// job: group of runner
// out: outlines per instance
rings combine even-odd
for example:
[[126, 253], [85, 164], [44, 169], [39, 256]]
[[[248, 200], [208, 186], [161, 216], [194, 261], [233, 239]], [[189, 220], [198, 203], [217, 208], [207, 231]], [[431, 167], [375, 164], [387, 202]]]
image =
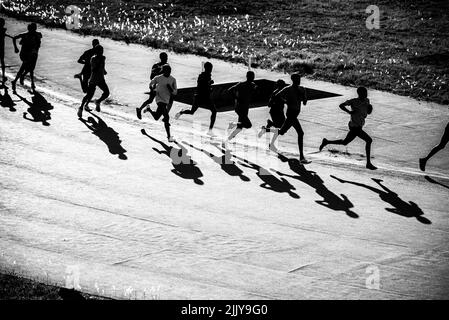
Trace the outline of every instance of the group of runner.
[[[301, 105], [307, 105], [307, 90], [301, 86], [301, 75], [295, 72], [291, 77], [292, 84], [288, 85], [282, 80], [278, 80], [268, 103], [271, 118], [267, 122], [267, 126], [262, 126], [258, 136], [271, 132], [273, 136], [269, 146], [272, 151], [276, 152], [275, 143], [279, 136], [285, 134], [293, 127], [297, 133], [300, 158], [302, 164], [311, 163], [305, 157], [303, 147], [304, 132], [298, 119], [301, 109]], [[151, 68], [149, 97], [136, 111], [138, 119], [142, 119], [142, 113], [149, 112], [156, 121], [162, 118], [169, 143], [174, 141], [170, 131], [170, 118], [169, 113], [178, 90], [176, 79], [172, 76], [167, 53], [161, 52], [160, 61]], [[5, 20], [0, 17], [0, 60], [2, 72], [1, 87], [7, 91], [4, 58], [5, 38], [10, 37], [13, 41], [15, 52], [19, 54], [22, 64], [15, 78], [10, 83], [15, 93], [17, 80], [23, 85], [25, 76], [29, 73], [31, 80], [31, 90], [35, 92], [34, 74], [42, 37], [35, 23], [29, 24], [27, 32], [12, 37], [6, 33]], [[83, 110], [92, 111], [88, 106], [94, 95], [97, 87], [103, 91], [101, 97], [95, 101], [95, 111], [100, 112], [102, 102], [109, 96], [110, 92], [105, 80], [106, 75], [104, 50], [98, 39], [93, 39], [92, 48], [84, 52], [78, 60], [83, 66], [81, 72], [73, 76], [79, 79], [82, 90], [85, 94], [77, 113], [78, 117], [82, 119]], [[371, 147], [373, 140], [363, 129], [367, 116], [372, 113], [373, 108], [369, 101], [367, 89], [360, 86], [357, 90], [358, 97], [343, 102], [339, 107], [350, 115], [349, 130], [345, 138], [337, 140], [323, 139], [319, 148], [320, 152], [327, 145], [347, 145], [358, 137], [366, 142], [366, 168], [373, 170], [377, 169], [371, 162]], [[248, 116], [252, 98], [256, 92], [255, 75], [253, 71], [248, 71], [246, 75], [246, 81], [240, 82], [229, 88], [228, 92], [232, 93], [235, 100], [235, 111], [239, 120], [229, 123], [228, 130], [233, 130], [223, 143], [224, 147], [244, 129], [252, 128], [252, 124]], [[192, 106], [177, 113], [174, 119], [178, 119], [183, 115], [193, 115], [200, 107], [211, 111], [209, 130], [208, 134], [214, 135], [213, 130], [216, 119], [217, 110], [211, 96], [213, 82], [212, 77], [213, 64], [207, 61], [198, 77]], [[445, 147], [449, 140], [449, 122], [440, 143], [434, 147], [426, 157], [419, 159], [419, 167], [424, 172], [428, 160]], [[157, 107], [155, 111], [150, 107], [155, 99]], [[21, 50], [17, 46], [17, 40], [20, 40]], [[284, 108], [286, 103], [287, 109], [284, 115]]]
[[[259, 137], [268, 132], [274, 132], [269, 148], [276, 153], [275, 143], [279, 135], [284, 135], [293, 127], [297, 133], [300, 158], [302, 164], [311, 163], [304, 155], [303, 142], [304, 132], [298, 119], [301, 109], [301, 104], [307, 105], [307, 90], [301, 86], [301, 75], [296, 73], [291, 76], [292, 83], [288, 85], [282, 80], [277, 80], [276, 87], [269, 100], [268, 105], [270, 111], [271, 119], [267, 121], [267, 125], [262, 127], [259, 133]], [[173, 141], [170, 131], [169, 114], [177, 88], [176, 79], [171, 76], [171, 69], [168, 63], [168, 55], [164, 51], [160, 55], [160, 61], [151, 68], [149, 99], [144, 102], [136, 111], [138, 119], [142, 119], [142, 112], [150, 112], [156, 121], [162, 116], [166, 131], [168, 140]], [[367, 163], [366, 167], [373, 170], [377, 168], [371, 163], [370, 154], [372, 140], [367, 133], [362, 130], [365, 119], [372, 111], [372, 107], [368, 100], [366, 88], [358, 88], [359, 97], [345, 102], [340, 107], [351, 115], [348, 136], [343, 140], [331, 141], [324, 138], [320, 150], [330, 144], [347, 144], [358, 137], [366, 141]], [[235, 138], [242, 130], [251, 128], [252, 124], [248, 116], [252, 98], [256, 92], [255, 75], [253, 71], [248, 71], [246, 75], [246, 81], [239, 82], [226, 90], [232, 93], [235, 100], [235, 111], [238, 117], [237, 122], [231, 122], [228, 127], [230, 134], [223, 143], [223, 147], [226, 147], [228, 142]], [[193, 115], [200, 107], [210, 111], [211, 115], [208, 134], [214, 136], [213, 129], [216, 118], [217, 110], [211, 96], [213, 82], [212, 77], [213, 64], [209, 62], [205, 62], [202, 71], [198, 76], [196, 89], [191, 107], [180, 111], [175, 115], [175, 119], [179, 119], [183, 115]], [[156, 97], [157, 111], [152, 111], [151, 104]], [[284, 104], [288, 106], [284, 115]], [[351, 111], [345, 108], [350, 105]]]
[[[41, 44], [42, 34], [38, 32], [36, 23], [30, 23], [28, 26], [28, 31], [17, 35], [13, 37], [6, 33], [5, 22], [4, 18], [0, 18], [0, 60], [2, 73], [1, 86], [2, 88], [6, 88], [5, 83], [7, 79], [5, 75], [5, 64], [4, 60], [5, 48], [5, 38], [8, 37], [12, 39], [14, 47], [15, 53], [18, 53], [22, 63], [16, 77], [11, 82], [13, 92], [16, 92], [16, 84], [18, 80], [22, 86], [24, 84], [25, 75], [29, 74], [31, 82], [31, 89], [35, 91], [34, 72], [38, 58], [38, 54]], [[17, 40], [20, 40], [19, 43], [21, 47], [20, 51], [17, 45]]]

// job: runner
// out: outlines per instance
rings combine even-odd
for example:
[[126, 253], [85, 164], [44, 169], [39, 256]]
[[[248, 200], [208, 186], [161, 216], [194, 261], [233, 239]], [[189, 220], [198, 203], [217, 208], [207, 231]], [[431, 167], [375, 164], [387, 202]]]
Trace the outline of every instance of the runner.
[[292, 84], [279, 91], [275, 96], [281, 98], [286, 102], [287, 106], [286, 119], [279, 130], [275, 129], [271, 129], [274, 133], [272, 140], [269, 147], [272, 151], [277, 152], [277, 150], [274, 146], [274, 144], [279, 135], [284, 135], [292, 126], [296, 130], [298, 137], [298, 145], [300, 156], [300, 164], [307, 164], [311, 162], [305, 159], [303, 148], [303, 141], [304, 133], [298, 119], [301, 109], [301, 101], [305, 106], [307, 103], [307, 96], [306, 89], [300, 86], [301, 80], [300, 74], [296, 73], [291, 75]]
[[82, 114], [83, 108], [87, 111], [91, 111], [88, 105], [95, 93], [97, 87], [99, 87], [103, 92], [100, 98], [95, 102], [96, 106], [96, 111], [99, 112], [101, 111], [100, 106], [101, 102], [105, 100], [109, 96], [110, 92], [104, 77], [107, 73], [105, 69], [105, 56], [103, 55], [104, 49], [100, 44], [95, 47], [95, 55], [92, 57], [90, 62], [91, 66], [91, 73], [88, 84], [87, 92], [78, 111], [78, 117], [81, 118]]
[[33, 91], [35, 90], [34, 77], [34, 70], [37, 62], [38, 56], [38, 52], [40, 48], [41, 44], [42, 34], [39, 32], [37, 32], [37, 27], [36, 23], [32, 23], [28, 25], [28, 32], [24, 33], [18, 35], [13, 37], [13, 42], [16, 53], [20, 53], [16, 42], [19, 38], [21, 46], [20, 55], [20, 59], [22, 60], [22, 64], [15, 78], [11, 83], [13, 91], [14, 93], [16, 90], [16, 83], [20, 78], [20, 84], [23, 85], [25, 76], [29, 71], [31, 80], [31, 87]]
[[8, 30], [5, 27], [5, 20], [2, 18], [0, 18], [0, 59], [2, 75], [1, 84], [0, 88], [4, 88], [4, 85], [7, 80], [6, 76], [5, 75], [5, 66], [4, 57], [5, 51], [4, 53], [5, 45], [5, 37], [8, 37], [13, 38], [5, 32]]
[[[326, 146], [330, 144], [341, 145], [346, 145], [353, 141], [357, 136], [366, 142], [366, 153], [367, 161], [366, 168], [373, 170], [377, 169], [371, 162], [371, 145], [373, 141], [372, 139], [363, 129], [367, 115], [372, 114], [373, 108], [367, 97], [367, 89], [363, 87], [357, 88], [358, 98], [348, 100], [340, 105], [340, 109], [351, 115], [351, 119], [348, 125], [350, 130], [344, 140], [328, 140], [324, 138], [319, 148], [320, 151]], [[346, 106], [350, 106], [351, 110], [347, 110]]]
[[426, 165], [428, 160], [435, 155], [435, 154], [444, 149], [447, 144], [449, 140], [449, 122], [446, 126], [446, 127], [440, 142], [439, 144], [435, 146], [425, 158], [420, 158], [419, 161], [419, 166], [422, 171], [425, 171]]
[[88, 84], [91, 73], [91, 66], [90, 62], [92, 57], [95, 55], [95, 47], [100, 44], [98, 39], [93, 39], [92, 42], [92, 48], [88, 50], [85, 51], [78, 60], [78, 64], [79, 63], [84, 65], [80, 73], [74, 75], [74, 78], [78, 78], [80, 81], [81, 87], [84, 93], [86, 93], [87, 92]]
[[279, 129], [285, 121], [284, 106], [284, 101], [278, 96], [275, 95], [282, 90], [287, 84], [281, 79], [276, 82], [276, 87], [271, 96], [269, 100], [268, 106], [270, 109], [269, 114], [270, 112], [271, 120], [267, 120], [267, 125], [261, 127], [261, 130], [258, 135], [259, 139], [264, 134], [272, 131], [269, 129], [274, 128]]
[[[152, 66], [150, 77], [150, 80], [152, 80], [157, 76], [163, 74], [162, 67], [167, 64], [168, 58], [168, 57], [167, 53], [163, 52], [159, 54], [160, 60], [161, 61], [157, 63]], [[156, 97], [156, 93], [155, 88], [150, 86], [150, 90], [149, 97], [141, 106], [140, 108], [136, 108], [136, 112], [138, 119], [142, 119], [142, 110], [152, 103], [155, 97]], [[170, 100], [169, 107], [173, 102], [173, 100]]]
[[[228, 131], [233, 129], [235, 130], [231, 133], [226, 142], [232, 140], [237, 134], [241, 132], [243, 128], [248, 129], [252, 127], [252, 124], [248, 117], [249, 108], [251, 99], [254, 93], [257, 88], [256, 84], [254, 83], [255, 75], [253, 71], [248, 71], [246, 75], [247, 80], [243, 82], [240, 82], [228, 89], [228, 90], [234, 94], [236, 103], [235, 111], [238, 116], [238, 122], [231, 122], [228, 127]], [[223, 143], [224, 147], [227, 143]]]
[[197, 111], [200, 106], [211, 111], [210, 124], [208, 134], [213, 135], [215, 134], [212, 131], [216, 118], [217, 111], [215, 106], [211, 99], [210, 94], [212, 89], [211, 86], [214, 82], [211, 78], [211, 75], [213, 67], [212, 63], [206, 62], [204, 65], [204, 71], [198, 76], [196, 92], [194, 96], [194, 101], [191, 109], [186, 109], [179, 112], [175, 115], [175, 119], [179, 119], [180, 115], [187, 114], [193, 115]]
[[177, 93], [177, 87], [176, 80], [171, 74], [171, 67], [168, 65], [164, 65], [162, 68], [162, 74], [155, 77], [150, 83], [150, 87], [154, 87], [156, 92], [156, 96], [157, 110], [153, 112], [149, 106], [145, 110], [150, 113], [157, 122], [162, 115], [165, 128], [167, 134], [167, 138], [169, 142], [173, 142], [174, 138], [170, 134], [169, 112], [171, 107], [170, 102]]

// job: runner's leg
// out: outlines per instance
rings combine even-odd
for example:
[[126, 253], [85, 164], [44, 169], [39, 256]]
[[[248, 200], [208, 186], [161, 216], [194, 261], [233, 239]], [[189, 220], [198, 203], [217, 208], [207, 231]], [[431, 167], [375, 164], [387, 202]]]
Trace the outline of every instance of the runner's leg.
[[102, 102], [110, 95], [110, 91], [108, 87], [108, 86], [104, 80], [98, 84], [98, 86], [103, 92], [101, 96], [96, 102], [97, 106], [98, 105]]
[[269, 145], [269, 149], [275, 152], [277, 152], [278, 151], [276, 147], [275, 148], [275, 143], [277, 140], [279, 135], [284, 135], [290, 129], [293, 124], [294, 120], [294, 118], [291, 118], [287, 117], [282, 126], [279, 130], [275, 129], [270, 129], [270, 132], [274, 132], [274, 134], [271, 141]]
[[90, 77], [90, 73], [81, 73], [81, 76], [79, 78], [81, 87], [83, 92], [86, 93], [87, 93], [89, 79]]
[[188, 109], [182, 110], [180, 111], [180, 115], [189, 114], [187, 115], [192, 115], [198, 110], [199, 106], [197, 104], [193, 104], [191, 108], [192, 109]]
[[156, 121], [160, 119], [160, 118], [164, 113], [164, 108], [166, 111], [166, 104], [161, 102], [160, 102], [156, 104], [158, 106], [156, 111], [151, 111], [153, 110], [149, 109], [148, 110]]
[[217, 110], [214, 104], [211, 104], [210, 107], [211, 112], [210, 123], [209, 130], [212, 130], [214, 126], [216, 120]]
[[367, 161], [366, 167], [370, 169], [374, 169], [377, 168], [373, 166], [371, 162], [371, 146], [373, 141], [371, 137], [364, 131], [361, 128], [359, 132], [358, 132], [357, 136], [366, 142], [366, 148], [365, 146]]
[[20, 78], [25, 71], [26, 64], [24, 63], [23, 62], [15, 78], [12, 82], [12, 88], [14, 92], [15, 90], [15, 88], [17, 80]]
[[162, 121], [164, 122], [164, 125], [166, 132], [168, 140], [171, 140], [170, 126], [169, 119], [169, 113], [166, 105], [165, 104], [162, 108], [161, 106], [161, 113], [163, 117]]
[[427, 161], [440, 151], [443, 150], [449, 141], [449, 123], [448, 123], [445, 129], [445, 131], [439, 143], [432, 149], [428, 155], [424, 158], [419, 159], [421, 171], [425, 171], [425, 168]]
[[300, 156], [300, 160], [305, 160], [305, 158], [303, 148], [303, 142], [304, 132], [302, 128], [298, 119], [297, 118], [293, 121], [292, 125], [296, 131], [298, 136], [298, 145]]
[[353, 141], [357, 136], [356, 132], [355, 131], [350, 129], [347, 135], [344, 139], [332, 140], [323, 139], [322, 147], [323, 145], [323, 147], [330, 144], [339, 145], [346, 145]]
[[1, 55], [0, 58], [1, 67], [2, 73], [2, 77], [1, 81], [3, 84], [6, 80], [5, 73], [5, 66], [4, 55]]
[[78, 115], [81, 119], [83, 109], [86, 107], [87, 107], [95, 93], [96, 89], [96, 85], [94, 84], [92, 84], [88, 86], [86, 94], [83, 98], [82, 101], [81, 105], [78, 111]]

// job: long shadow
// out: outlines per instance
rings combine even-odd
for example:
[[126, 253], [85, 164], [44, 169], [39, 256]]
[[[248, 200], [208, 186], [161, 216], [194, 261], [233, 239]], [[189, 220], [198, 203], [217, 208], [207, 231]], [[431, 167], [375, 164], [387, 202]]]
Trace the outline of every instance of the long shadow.
[[[240, 165], [246, 168], [256, 171], [256, 175], [263, 181], [260, 187], [269, 190], [279, 193], [286, 193], [290, 196], [295, 199], [299, 199], [301, 197], [293, 191], [295, 187], [289, 183], [286, 179], [282, 178], [280, 179], [273, 175], [266, 169], [246, 159], [244, 159], [236, 155], [230, 155], [238, 160]], [[229, 151], [215, 144], [213, 145], [224, 153]]]
[[280, 154], [277, 157], [283, 162], [288, 162], [290, 169], [298, 175], [288, 175], [277, 171], [278, 174], [282, 176], [286, 176], [300, 181], [315, 189], [316, 193], [324, 199], [322, 200], [316, 200], [315, 203], [336, 211], [344, 211], [348, 217], [357, 218], [360, 216], [351, 210], [354, 206], [347, 196], [343, 194], [337, 195], [328, 189], [319, 175], [315, 172], [306, 170], [304, 166], [300, 163], [298, 159], [288, 158]]
[[186, 148], [176, 141], [174, 142], [179, 148], [179, 149], [168, 145], [161, 141], [151, 136], [143, 129], [141, 129], [142, 134], [161, 145], [163, 150], [153, 148], [153, 150], [160, 154], [163, 154], [169, 157], [172, 161], [173, 168], [171, 171], [176, 175], [184, 179], [189, 180], [193, 180], [197, 185], [202, 185], [205, 183], [199, 178], [203, 177], [203, 173], [200, 169], [188, 154], [188, 152]]
[[227, 150], [222, 150], [222, 156], [217, 156], [212, 153], [205, 150], [183, 141], [183, 143], [194, 149], [204, 153], [205, 155], [209, 157], [215, 162], [220, 165], [221, 169], [230, 176], [237, 177], [246, 182], [251, 181], [248, 177], [244, 175], [242, 170], [232, 161], [232, 154]]
[[404, 217], [411, 218], [416, 218], [420, 223], [427, 224], [431, 224], [431, 221], [424, 217], [423, 218], [424, 213], [417, 204], [411, 201], [407, 202], [401, 199], [398, 194], [394, 192], [382, 184], [383, 181], [380, 179], [376, 179], [372, 178], [372, 180], [378, 184], [381, 187], [381, 189], [364, 184], [342, 179], [336, 177], [331, 174], [331, 177], [342, 183], [347, 183], [361, 187], [369, 190], [379, 195], [380, 198], [385, 202], [391, 205], [394, 208], [386, 208], [387, 211], [397, 214]]
[[440, 182], [439, 182], [428, 176], [425, 176], [425, 179], [431, 183], [436, 184], [445, 188], [449, 189], [449, 186], [446, 185]]
[[[41, 94], [36, 91], [35, 90], [32, 96], [31, 101], [29, 101], [25, 98], [17, 93], [16, 94], [22, 101], [26, 103], [29, 107], [26, 112], [23, 113], [23, 118], [30, 121], [35, 122], [41, 122], [44, 126], [49, 126], [48, 120], [51, 120], [51, 115], [50, 111], [54, 108]], [[32, 118], [27, 117], [29, 113]]]
[[122, 160], [127, 160], [127, 156], [124, 154], [128, 151], [121, 146], [122, 141], [120, 140], [119, 135], [114, 129], [110, 127], [98, 116], [90, 112], [89, 113], [93, 116], [89, 116], [86, 120], [79, 118], [79, 120], [89, 128], [92, 132], [96, 136], [107, 145], [110, 153], [114, 155], [118, 155], [118, 158]]
[[8, 92], [8, 90], [5, 86], [5, 90], [3, 95], [0, 94], [0, 105], [5, 108], [8, 108], [11, 112], [15, 112], [16, 110], [14, 107], [16, 104], [11, 97]]

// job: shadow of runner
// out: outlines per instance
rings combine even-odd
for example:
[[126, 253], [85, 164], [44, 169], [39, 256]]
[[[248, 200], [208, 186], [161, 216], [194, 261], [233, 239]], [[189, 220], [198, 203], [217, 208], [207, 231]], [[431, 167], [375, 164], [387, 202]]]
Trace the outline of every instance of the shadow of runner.
[[5, 90], [3, 95], [0, 94], [0, 105], [5, 108], [10, 108], [8, 109], [12, 112], [15, 112], [16, 110], [14, 107], [16, 104], [12, 99], [8, 92], [8, 90], [5, 86]]
[[22, 101], [26, 103], [29, 107], [27, 111], [31, 116], [33, 118], [28, 118], [26, 112], [23, 113], [23, 118], [30, 121], [35, 122], [42, 122], [43, 125], [47, 126], [51, 125], [46, 121], [51, 120], [51, 116], [50, 111], [54, 108], [41, 94], [36, 91], [35, 90], [32, 96], [31, 102], [17, 93], [16, 94]]
[[98, 116], [90, 112], [89, 112], [92, 116], [87, 117], [87, 121], [79, 117], [79, 119], [87, 128], [91, 130], [93, 134], [106, 144], [108, 148], [110, 153], [114, 155], [118, 155], [118, 158], [122, 160], [127, 160], [127, 156], [124, 154], [127, 152], [121, 145], [121, 141], [118, 134], [114, 129], [110, 127]]
[[435, 180], [429, 176], [425, 176], [425, 179], [431, 183], [439, 185], [445, 188], [449, 189], [449, 186], [446, 185], [442, 183]]
[[145, 129], [141, 129], [142, 134], [161, 145], [164, 150], [159, 150], [153, 147], [153, 150], [160, 154], [163, 154], [167, 156], [172, 160], [172, 164], [174, 169], [171, 170], [174, 174], [184, 179], [188, 180], [192, 180], [199, 185], [203, 185], [204, 183], [200, 178], [204, 176], [200, 169], [188, 154], [188, 152], [186, 148], [176, 141], [173, 142], [180, 148], [174, 148], [155, 138], [146, 133]]
[[[236, 155], [230, 155], [238, 160], [240, 165], [247, 168], [255, 170], [257, 176], [264, 182], [259, 186], [265, 189], [273, 191], [279, 193], [286, 193], [290, 196], [295, 199], [299, 199], [301, 197], [293, 191], [295, 187], [289, 183], [286, 179], [282, 178], [280, 179], [273, 175], [266, 169], [246, 159], [244, 159]], [[227, 152], [231, 152], [228, 150], [226, 150], [220, 146], [213, 144], [224, 153]]]
[[417, 204], [411, 201], [407, 202], [401, 199], [398, 194], [394, 192], [382, 184], [383, 180], [379, 179], [372, 178], [372, 180], [378, 184], [382, 188], [380, 189], [376, 188], [368, 185], [338, 178], [332, 175], [331, 177], [342, 183], [347, 183], [362, 187], [371, 191], [378, 194], [381, 199], [385, 202], [394, 207], [392, 208], [386, 208], [387, 211], [397, 214], [404, 217], [411, 218], [416, 218], [420, 223], [427, 224], [431, 224], [431, 221], [424, 217], [423, 218], [424, 213]]
[[221, 169], [230, 176], [236, 177], [237, 175], [241, 180], [247, 182], [251, 180], [248, 177], [244, 175], [242, 170], [232, 161], [232, 155], [229, 150], [222, 150], [222, 156], [217, 156], [203, 149], [197, 147], [184, 141], [183, 143], [198, 151], [203, 152], [206, 156], [210, 157], [213, 161], [220, 165]]
[[306, 168], [300, 163], [298, 159], [288, 158], [280, 154], [277, 157], [283, 162], [288, 162], [290, 169], [298, 175], [288, 175], [280, 172], [276, 172], [281, 176], [286, 176], [300, 181], [315, 189], [316, 193], [324, 199], [322, 200], [316, 200], [315, 203], [336, 211], [342, 211], [346, 213], [346, 215], [352, 218], [357, 218], [360, 216], [351, 210], [354, 206], [344, 193], [339, 196], [328, 189], [319, 175], [315, 172], [306, 170]]

